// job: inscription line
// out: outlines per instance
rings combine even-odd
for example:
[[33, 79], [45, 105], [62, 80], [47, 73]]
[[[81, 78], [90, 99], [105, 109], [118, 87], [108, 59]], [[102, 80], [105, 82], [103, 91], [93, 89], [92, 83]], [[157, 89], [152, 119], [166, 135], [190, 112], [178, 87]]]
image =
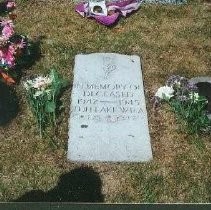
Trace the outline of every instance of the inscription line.
[[117, 103], [117, 101], [99, 101], [102, 103]]

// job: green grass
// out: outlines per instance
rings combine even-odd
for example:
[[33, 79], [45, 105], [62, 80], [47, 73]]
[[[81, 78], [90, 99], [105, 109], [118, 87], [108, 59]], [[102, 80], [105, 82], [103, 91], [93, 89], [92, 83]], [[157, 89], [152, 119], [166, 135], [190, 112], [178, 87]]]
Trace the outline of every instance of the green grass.
[[[52, 1], [19, 1], [16, 29], [19, 33], [28, 35], [32, 40], [42, 35], [40, 47], [42, 56], [33, 65], [23, 71], [22, 81], [29, 76], [47, 72], [50, 67], [55, 66], [65, 79], [72, 81], [73, 75], [74, 58], [77, 53], [112, 52], [130, 54], [136, 54], [142, 57], [145, 90], [149, 119], [150, 133], [154, 159], [149, 163], [126, 164], [104, 163], [78, 164], [67, 161], [68, 120], [70, 101], [70, 89], [64, 92], [62, 98], [64, 109], [58, 117], [58, 127], [55, 134], [48, 130], [46, 139], [40, 139], [34, 119], [27, 104], [21, 83], [15, 86], [15, 92], [19, 100], [19, 112], [8, 124], [0, 127], [0, 201], [8, 201], [13, 200], [32, 190], [41, 190], [46, 193], [57, 186], [60, 176], [81, 166], [87, 166], [92, 168], [98, 173], [102, 183], [101, 193], [104, 197], [104, 202], [168, 202], [211, 202], [211, 185], [210, 181], [211, 167], [211, 147], [210, 136], [193, 137], [180, 130], [173, 113], [168, 111], [168, 107], [164, 105], [157, 114], [153, 113], [152, 106], [150, 99], [158, 88], [162, 85], [170, 75], [177, 74], [188, 77], [210, 75], [211, 53], [210, 28], [210, 6], [198, 1], [182, 6], [145, 5], [137, 12], [126, 19], [122, 18], [117, 26], [108, 28], [98, 24], [92, 20], [84, 19], [74, 12], [73, 4], [69, 1]], [[93, 190], [98, 186], [93, 184]]]

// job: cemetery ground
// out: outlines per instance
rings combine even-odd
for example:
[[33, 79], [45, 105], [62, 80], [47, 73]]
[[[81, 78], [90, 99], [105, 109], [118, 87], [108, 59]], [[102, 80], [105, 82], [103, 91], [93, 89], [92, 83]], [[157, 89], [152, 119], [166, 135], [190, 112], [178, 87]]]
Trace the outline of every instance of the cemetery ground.
[[[27, 104], [23, 88], [21, 82], [15, 86], [13, 93], [18, 99], [18, 105], [17, 114], [13, 116], [8, 123], [0, 126], [0, 202], [16, 200], [31, 190], [38, 190], [28, 195], [29, 201], [34, 200], [42, 194], [51, 193], [53, 201], [59, 201], [56, 194], [60, 194], [60, 201], [94, 201], [111, 203], [128, 202], [164, 202], [168, 203], [177, 202], [211, 202], [211, 138], [207, 135], [189, 135], [183, 125], [178, 121], [168, 105], [163, 105], [155, 114], [150, 100], [158, 88], [163, 85], [168, 77], [174, 74], [189, 77], [210, 75], [211, 23], [211, 4], [201, 1], [192, 1], [187, 5], [176, 6], [144, 5], [135, 13], [126, 19], [122, 18], [116, 26], [109, 28], [98, 24], [92, 20], [82, 18], [74, 12], [74, 5], [69, 1], [50, 1], [18, 1], [16, 30], [32, 39], [40, 37], [40, 46], [41, 56], [32, 67], [23, 71], [21, 81], [31, 76], [42, 73], [47, 73], [49, 68], [54, 67], [72, 83], [73, 75], [74, 58], [76, 54], [99, 52], [114, 52], [124, 54], [135, 54], [142, 57], [144, 83], [153, 156], [153, 161], [145, 163], [94, 163], [80, 164], [67, 161], [68, 125], [70, 102], [70, 88], [65, 91], [62, 96], [63, 108], [58, 118], [56, 130], [47, 130], [46, 137], [40, 140], [35, 121]], [[61, 176], [69, 173], [70, 177], [60, 190], [58, 183]], [[85, 185], [89, 198], [81, 190], [75, 183], [79, 186]], [[65, 190], [72, 190], [72, 197], [65, 197]], [[80, 167], [84, 167], [88, 175], [82, 170], [76, 170]], [[91, 174], [95, 175], [92, 179]]]

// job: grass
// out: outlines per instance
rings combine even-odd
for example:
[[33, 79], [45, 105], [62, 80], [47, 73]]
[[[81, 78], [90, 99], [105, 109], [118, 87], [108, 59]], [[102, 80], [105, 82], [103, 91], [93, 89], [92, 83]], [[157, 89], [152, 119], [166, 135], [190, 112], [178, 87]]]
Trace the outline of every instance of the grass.
[[[188, 77], [210, 75], [211, 35], [211, 9], [209, 4], [205, 4], [201, 1], [194, 1], [182, 6], [143, 5], [140, 10], [126, 19], [122, 18], [116, 27], [108, 28], [102, 26], [91, 20], [85, 19], [75, 13], [73, 3], [67, 0], [59, 1], [19, 1], [16, 29], [19, 33], [26, 34], [32, 39], [42, 36], [40, 44], [41, 57], [30, 67], [23, 71], [21, 81], [30, 76], [46, 72], [50, 67], [55, 66], [64, 77], [72, 81], [73, 75], [74, 58], [77, 53], [112, 52], [130, 54], [136, 54], [142, 57], [144, 82], [148, 113], [151, 139], [154, 159], [149, 163], [128, 164], [100, 163], [78, 164], [67, 161], [68, 120], [70, 101], [70, 88], [61, 96], [65, 107], [58, 120], [58, 128], [55, 136], [49, 129], [46, 139], [40, 139], [36, 127], [35, 121], [26, 102], [21, 84], [16, 85], [13, 93], [19, 100], [18, 113], [6, 124], [0, 126], [0, 201], [8, 201], [15, 200], [32, 190], [31, 199], [37, 196], [54, 192], [60, 192], [57, 186], [62, 174], [66, 174], [80, 167], [90, 167], [100, 176], [101, 184], [94, 185], [95, 181], [90, 181], [93, 185], [93, 189], [89, 188], [87, 192], [95, 191], [103, 194], [103, 201], [108, 203], [131, 202], [165, 202], [169, 203], [176, 202], [204, 203], [211, 202], [211, 176], [211, 147], [210, 136], [189, 136], [177, 123], [174, 115], [165, 104], [157, 113], [153, 112], [150, 100], [157, 88], [161, 86], [170, 75], [177, 74]], [[78, 193], [78, 201], [84, 201]], [[76, 201], [70, 198], [65, 201]], [[102, 201], [93, 198], [92, 201]], [[70, 178], [75, 179], [72, 173]], [[50, 144], [53, 139], [54, 145]]]

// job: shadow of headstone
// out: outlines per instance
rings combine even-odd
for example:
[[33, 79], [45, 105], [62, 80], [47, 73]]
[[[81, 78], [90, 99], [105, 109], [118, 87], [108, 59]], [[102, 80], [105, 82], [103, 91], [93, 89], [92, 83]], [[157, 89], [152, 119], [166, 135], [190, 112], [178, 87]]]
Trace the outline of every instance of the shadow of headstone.
[[211, 77], [203, 76], [199, 77], [197, 77], [191, 78], [189, 82], [197, 86], [198, 87], [199, 95], [203, 96], [207, 98], [208, 102], [206, 109], [208, 113], [208, 115], [207, 115], [210, 120], [211, 118]]
[[46, 192], [39, 190], [33, 190], [24, 194], [24, 195], [13, 201], [16, 202], [103, 202], [103, 196], [101, 192], [101, 186], [102, 188], [101, 180], [97, 172], [90, 168], [85, 167], [83, 168], [79, 168], [75, 169], [68, 173], [61, 175], [58, 182], [57, 186], [50, 190]]
[[199, 90], [199, 95], [205, 96], [206, 97], [208, 101], [207, 110], [210, 114], [211, 112], [211, 83], [207, 82], [200, 82], [196, 84], [198, 85], [197, 86]]
[[10, 122], [13, 118], [15, 118], [18, 112], [19, 108], [18, 103], [18, 99], [14, 90], [12, 87], [6, 85], [5, 83], [1, 82], [0, 83], [0, 126], [3, 126]]

